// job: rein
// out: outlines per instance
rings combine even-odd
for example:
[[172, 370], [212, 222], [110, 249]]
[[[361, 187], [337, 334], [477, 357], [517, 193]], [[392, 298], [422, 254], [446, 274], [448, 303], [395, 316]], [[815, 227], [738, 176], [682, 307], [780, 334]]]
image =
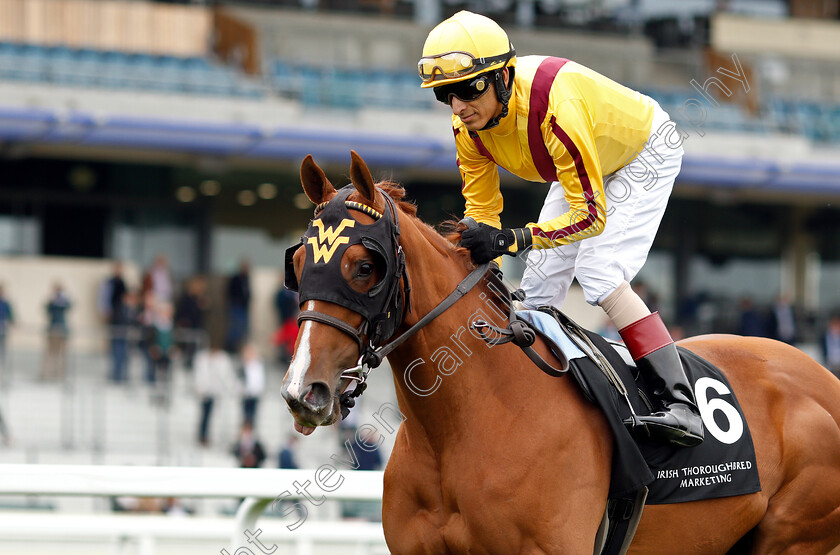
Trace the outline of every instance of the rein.
[[[485, 263], [475, 268], [458, 284], [454, 290], [428, 313], [397, 338], [389, 343], [363, 353], [360, 357], [357, 366], [343, 370], [340, 377], [356, 382], [354, 389], [341, 393], [340, 398], [341, 407], [343, 418], [355, 404], [355, 398], [361, 395], [367, 387], [366, 380], [370, 370], [379, 366], [385, 357], [436, 318], [442, 314], [477, 285], [487, 272], [491, 263]], [[347, 328], [354, 330], [351, 326], [335, 318], [329, 317], [340, 322]]]
[[[556, 353], [552, 347], [553, 342], [547, 342], [550, 349], [563, 363], [563, 367], [559, 369], [553, 367], [540, 356], [532, 347], [538, 333], [526, 322], [517, 317], [513, 303], [514, 298], [518, 300], [524, 300], [524, 295], [521, 290], [511, 293], [501, 280], [501, 271], [494, 267], [490, 272], [489, 282], [496, 293], [504, 293], [504, 300], [509, 311], [507, 328], [496, 326], [482, 320], [476, 320], [471, 324], [471, 328], [475, 329], [489, 345], [499, 345], [511, 342], [520, 347], [523, 351], [535, 365], [547, 374], [553, 377], [560, 377], [568, 371], [568, 361], [562, 353]], [[494, 335], [487, 334], [486, 330], [491, 330]]]
[[[364, 204], [347, 200], [353, 186], [349, 185], [335, 198], [317, 205], [315, 212], [316, 219], [322, 213], [322, 219], [314, 222], [299, 243], [286, 251], [286, 287], [294, 292], [300, 289], [294, 271], [292, 259], [296, 250], [304, 244], [312, 244], [314, 263], [323, 257], [325, 261], [313, 275], [316, 280], [316, 288], [301, 292], [301, 302], [308, 298], [326, 300], [363, 315], [362, 323], [356, 328], [333, 316], [314, 310], [302, 310], [298, 316], [298, 324], [308, 319], [330, 326], [353, 338], [357, 343], [360, 355], [356, 366], [342, 370], [339, 378], [349, 380], [353, 386], [339, 395], [342, 418], [346, 418], [357, 397], [364, 392], [369, 371], [379, 366], [386, 356], [447, 310], [470, 291], [489, 273], [489, 284], [509, 307], [508, 328], [500, 328], [478, 319], [471, 325], [488, 343], [494, 345], [512, 342], [521, 348], [540, 369], [552, 376], [561, 376], [566, 372], [568, 364], [559, 370], [546, 363], [531, 346], [538, 333], [515, 315], [512, 295], [501, 279], [501, 271], [491, 261], [477, 266], [457, 285], [453, 291], [417, 322], [395, 339], [385, 344], [379, 344], [391, 337], [410, 311], [410, 288], [404, 252], [399, 242], [399, 208], [386, 192], [381, 192], [386, 201], [386, 209], [383, 214]], [[334, 254], [339, 261], [343, 250], [354, 244], [360, 244], [381, 257], [386, 265], [386, 271], [382, 280], [364, 294], [340, 289], [344, 282], [336, 282], [335, 274], [325, 273]], [[375, 223], [365, 225], [345, 218], [348, 209], [359, 210], [373, 218]], [[491, 329], [498, 336], [492, 339], [484, 332]], [[371, 302], [380, 308], [369, 308]], [[553, 353], [564, 361], [562, 354]]]

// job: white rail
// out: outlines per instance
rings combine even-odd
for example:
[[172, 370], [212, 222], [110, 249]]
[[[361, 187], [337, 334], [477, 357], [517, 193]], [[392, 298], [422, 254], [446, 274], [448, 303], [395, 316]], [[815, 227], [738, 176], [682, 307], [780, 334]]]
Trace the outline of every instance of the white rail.
[[[230, 534], [231, 554], [245, 541], [245, 530], [256, 531], [256, 520], [266, 507], [281, 495], [284, 500], [300, 499], [361, 500], [381, 501], [383, 488], [383, 473], [379, 471], [355, 471], [339, 470], [329, 464], [312, 470], [117, 466], [29, 465], [9, 464], [0, 466], [0, 495], [123, 496], [154, 497], [245, 498], [238, 509], [233, 530]], [[110, 517], [97, 516], [97, 531], [140, 537], [151, 532], [149, 527], [162, 536], [180, 532], [187, 536], [192, 533], [201, 534], [214, 526], [218, 527], [218, 519], [200, 519], [187, 526], [184, 520], [169, 531], [161, 519]], [[384, 541], [380, 527], [357, 525], [346, 528], [344, 536], [353, 541]], [[310, 523], [289, 534], [301, 533], [300, 540], [323, 536], [324, 530], [315, 523]], [[92, 527], [89, 517], [59, 527], [68, 530], [75, 529], [77, 534], [84, 535]], [[0, 522], [0, 532], [22, 531], [27, 525], [4, 517]]]

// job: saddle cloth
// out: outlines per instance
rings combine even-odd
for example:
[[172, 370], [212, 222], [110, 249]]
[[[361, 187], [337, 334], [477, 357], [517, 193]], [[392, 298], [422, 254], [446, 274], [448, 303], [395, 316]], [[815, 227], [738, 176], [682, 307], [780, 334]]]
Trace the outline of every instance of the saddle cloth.
[[615, 439], [615, 451], [613, 456], [610, 498], [629, 498], [644, 486], [649, 488], [646, 504], [666, 504], [740, 495], [760, 491], [754, 447], [744, 414], [726, 378], [717, 367], [686, 349], [678, 347], [685, 371], [694, 390], [705, 428], [705, 440], [694, 448], [677, 447], [659, 442], [635, 440], [622, 421], [631, 415], [631, 406], [636, 415], [651, 414], [649, 389], [623, 345], [610, 343], [599, 335], [581, 328], [558, 311], [519, 311], [517, 315], [555, 342], [570, 360], [570, 373], [574, 375], [587, 396], [605, 412]]

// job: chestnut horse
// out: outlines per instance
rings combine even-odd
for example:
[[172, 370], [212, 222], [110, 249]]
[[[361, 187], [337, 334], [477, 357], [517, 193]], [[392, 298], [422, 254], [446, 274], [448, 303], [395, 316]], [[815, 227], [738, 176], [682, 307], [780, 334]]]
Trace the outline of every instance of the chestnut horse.
[[[388, 546], [394, 554], [487, 553], [591, 554], [607, 500], [613, 442], [603, 415], [584, 398], [572, 378], [552, 378], [536, 368], [516, 345], [492, 346], [463, 331], [469, 315], [486, 308], [486, 284], [481, 283], [387, 355], [393, 371], [399, 407], [405, 417], [385, 472], [382, 522]], [[762, 490], [753, 494], [645, 508], [629, 553], [652, 554], [724, 554], [736, 545], [739, 552], [825, 555], [840, 543], [840, 381], [800, 350], [773, 340], [711, 334], [679, 343], [719, 367], [726, 375], [739, 400], [751, 430]], [[398, 296], [411, 284], [410, 310], [403, 310], [394, 333], [381, 342], [394, 341], [444, 300], [473, 269], [467, 254], [416, 217], [416, 208], [402, 200], [402, 189], [391, 183], [375, 184], [362, 159], [352, 152], [351, 180], [354, 187], [346, 209], [360, 229], [391, 209], [399, 219], [399, 246], [405, 254], [406, 271], [396, 276]], [[367, 331], [360, 313], [334, 302], [302, 299], [302, 310], [327, 317], [305, 319], [282, 388], [299, 432], [306, 434], [339, 420], [339, 396], [349, 385], [347, 369], [356, 366], [362, 343], [352, 340], [353, 330]], [[363, 295], [388, 277], [381, 257], [364, 244], [350, 244], [332, 267], [349, 288]], [[310, 155], [301, 167], [302, 186], [309, 199], [321, 208], [338, 194]], [[314, 264], [305, 244], [289, 260], [293, 280], [306, 279], [304, 264]], [[438, 365], [433, 354], [445, 345], [470, 356]], [[334, 242], [339, 230], [328, 230], [327, 239]], [[350, 324], [342, 330], [335, 322]]]

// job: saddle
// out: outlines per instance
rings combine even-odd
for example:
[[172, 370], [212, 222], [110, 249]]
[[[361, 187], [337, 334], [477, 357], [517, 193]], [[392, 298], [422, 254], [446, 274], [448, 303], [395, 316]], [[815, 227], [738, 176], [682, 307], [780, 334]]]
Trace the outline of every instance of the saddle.
[[[500, 270], [494, 265], [486, 272], [487, 286], [496, 295], [508, 314], [506, 328], [479, 319], [469, 324], [490, 344], [497, 345], [511, 342], [520, 347], [540, 370], [555, 378], [569, 373], [576, 381], [585, 397], [601, 409], [611, 429], [614, 445], [607, 509], [596, 539], [596, 554], [621, 555], [628, 549], [645, 504], [666, 504], [748, 494], [760, 491], [755, 452], [745, 416], [725, 376], [712, 364], [684, 348], [677, 347], [686, 376], [693, 388], [707, 435], [701, 444], [688, 448], [633, 437], [623, 423], [652, 413], [651, 390], [623, 345], [609, 342], [599, 335], [583, 328], [553, 307], [541, 307], [536, 311], [515, 311], [513, 300], [524, 301], [524, 293], [520, 290], [512, 292], [505, 286]], [[546, 343], [556, 360], [546, 362], [532, 346], [538, 338]], [[717, 395], [712, 398], [708, 395], [711, 389]]]
[[[683, 502], [753, 493], [761, 489], [758, 476], [753, 443], [741, 408], [725, 376], [712, 364], [684, 348], [677, 347], [689, 380], [693, 385], [707, 431], [705, 442], [695, 447], [685, 448], [634, 438], [623, 424], [630, 415], [647, 415], [655, 410], [649, 399], [649, 387], [623, 344], [612, 342], [578, 325], [566, 315], [552, 307], [541, 307], [536, 311], [520, 311], [514, 316], [535, 330], [535, 334], [548, 343], [553, 352], [562, 351], [567, 361], [567, 371], [573, 377], [588, 400], [601, 408], [606, 416], [614, 438], [614, 450], [609, 498], [595, 553], [614, 555], [623, 553], [629, 548], [644, 505]], [[720, 413], [728, 424], [720, 427]], [[713, 399], [708, 395], [711, 389], [719, 396]]]
[[[516, 314], [536, 329], [542, 340], [549, 344], [553, 353], [557, 347], [567, 356], [569, 373], [575, 379], [586, 399], [604, 409], [616, 441], [611, 471], [610, 491], [606, 510], [597, 534], [594, 554], [599, 555], [621, 555], [628, 550], [643, 512], [649, 492], [648, 485], [654, 478], [644, 458], [639, 456], [635, 443], [621, 420], [609, 417], [609, 407], [616, 409], [616, 402], [619, 397], [625, 402], [630, 412], [636, 413], [636, 407], [631, 399], [630, 391], [639, 376], [629, 351], [623, 344], [611, 342], [579, 325], [554, 307], [546, 306], [534, 311], [521, 311]], [[643, 400], [642, 414], [649, 414], [653, 409], [646, 396], [642, 394], [635, 398]]]

